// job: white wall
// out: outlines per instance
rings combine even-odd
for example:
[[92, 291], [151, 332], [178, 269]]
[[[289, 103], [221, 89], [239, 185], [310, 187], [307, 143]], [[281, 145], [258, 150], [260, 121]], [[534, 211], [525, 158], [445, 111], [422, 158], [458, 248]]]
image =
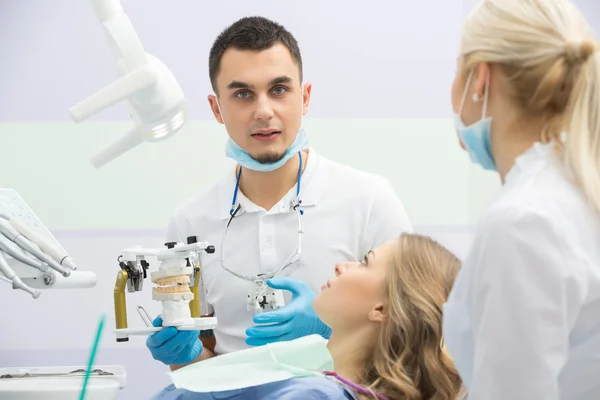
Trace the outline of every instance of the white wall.
[[[216, 181], [229, 161], [223, 157], [226, 133], [211, 117], [205, 96], [210, 93], [207, 56], [212, 41], [223, 27], [244, 15], [264, 15], [285, 24], [298, 38], [304, 58], [306, 80], [314, 83], [312, 103], [305, 122], [312, 145], [329, 158], [386, 176], [394, 185], [418, 231], [433, 235], [462, 257], [469, 247], [471, 227], [500, 186], [496, 177], [473, 166], [458, 146], [452, 124], [449, 92], [454, 70], [461, 20], [476, 0], [374, 0], [367, 3], [313, 0], [282, 2], [277, 0], [210, 2], [186, 0], [121, 0], [147, 51], [159, 57], [171, 68], [187, 95], [193, 120], [176, 137], [158, 145], [144, 145], [98, 171], [89, 166], [89, 157], [129, 128], [129, 119], [122, 105], [105, 111], [88, 122], [77, 125], [68, 120], [68, 108], [116, 78], [115, 64], [89, 1], [57, 0], [1, 0], [0, 7], [0, 187], [16, 188], [82, 267], [98, 273], [99, 282], [95, 289], [45, 293], [36, 301], [0, 282], [0, 366], [85, 364], [99, 314], [106, 311], [110, 318], [96, 362], [124, 364], [130, 379], [122, 399], [144, 399], [168, 383], [164, 367], [152, 360], [141, 337], [117, 345], [112, 334], [112, 290], [118, 267], [115, 260], [122, 248], [137, 244], [157, 247], [163, 243], [164, 229], [174, 207], [192, 193]], [[147, 291], [128, 296], [130, 324], [141, 324], [134, 307], [142, 303], [153, 316], [158, 310]], [[600, 7], [591, 0], [577, 0], [595, 26], [600, 26]]]

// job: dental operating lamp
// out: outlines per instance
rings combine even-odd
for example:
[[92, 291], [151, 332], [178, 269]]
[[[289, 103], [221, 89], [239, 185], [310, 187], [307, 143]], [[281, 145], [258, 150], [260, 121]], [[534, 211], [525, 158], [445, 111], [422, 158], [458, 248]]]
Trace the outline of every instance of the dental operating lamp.
[[27, 292], [34, 298], [38, 298], [41, 293], [40, 289], [92, 288], [96, 285], [96, 275], [89, 271], [78, 271], [73, 260], [15, 190], [9, 189], [0, 189], [0, 280], [11, 284], [13, 288]]
[[118, 140], [92, 158], [91, 162], [97, 169], [145, 142], [155, 142], [165, 140], [178, 132], [187, 120], [187, 106], [183, 92], [170, 70], [159, 59], [145, 51], [129, 19], [118, 0], [92, 0], [94, 10], [107, 35], [111, 49], [116, 59], [119, 78], [71, 108], [70, 113], [73, 120], [78, 123], [121, 101], [125, 101], [135, 126]]

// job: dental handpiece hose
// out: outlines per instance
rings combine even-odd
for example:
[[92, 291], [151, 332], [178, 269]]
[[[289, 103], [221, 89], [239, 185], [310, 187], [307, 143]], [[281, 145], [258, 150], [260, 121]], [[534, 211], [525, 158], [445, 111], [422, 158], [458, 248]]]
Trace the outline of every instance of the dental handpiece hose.
[[41, 235], [35, 232], [26, 225], [13, 217], [9, 222], [18, 232], [33, 243], [40, 247], [40, 249], [50, 256], [62, 266], [67, 267], [73, 270], [77, 270], [77, 267], [69, 255], [61, 248], [51, 243]]
[[20, 289], [25, 291], [32, 295], [33, 299], [39, 297], [40, 291], [34, 289], [23, 283], [21, 279], [15, 273], [6, 260], [2, 251], [0, 251], [0, 272], [12, 283], [13, 289]]
[[18, 261], [22, 262], [22, 263], [39, 270], [42, 272], [46, 272], [49, 268], [49, 267], [46, 263], [42, 262], [36, 258], [28, 257], [27, 255], [23, 254], [24, 250], [18, 247], [15, 243], [11, 241], [2, 234], [0, 234], [0, 250], [11, 256]]
[[2, 218], [0, 218], [0, 232], [9, 239], [39, 259], [47, 264], [65, 277], [70, 276], [70, 270], [66, 269], [41, 250], [38, 246], [31, 242], [17, 231], [9, 222]]

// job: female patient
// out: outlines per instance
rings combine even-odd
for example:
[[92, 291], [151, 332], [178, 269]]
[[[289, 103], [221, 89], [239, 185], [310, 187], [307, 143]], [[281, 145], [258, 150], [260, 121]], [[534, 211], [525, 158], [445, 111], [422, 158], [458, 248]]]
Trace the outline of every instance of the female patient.
[[460, 261], [450, 252], [430, 238], [414, 234], [403, 234], [399, 239], [389, 242], [370, 252], [362, 262], [341, 263], [335, 266], [335, 277], [328, 281], [314, 301], [314, 308], [319, 316], [333, 331], [327, 346], [335, 364], [336, 378], [318, 377], [295, 378], [229, 392], [197, 393], [175, 388], [171, 385], [163, 390], [155, 399], [166, 400], [241, 399], [390, 399], [448, 400], [456, 398], [462, 384], [453, 363], [444, 349], [441, 330], [442, 310], [460, 266]]

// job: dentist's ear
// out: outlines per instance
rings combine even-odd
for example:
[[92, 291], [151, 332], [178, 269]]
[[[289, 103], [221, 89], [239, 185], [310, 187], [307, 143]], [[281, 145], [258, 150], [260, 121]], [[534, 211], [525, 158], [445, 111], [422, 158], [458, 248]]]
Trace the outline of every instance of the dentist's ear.
[[301, 85], [302, 101], [302, 115], [304, 115], [307, 113], [310, 102], [311, 92], [312, 88], [312, 84], [310, 83], [306, 83]]
[[208, 95], [208, 99], [209, 105], [213, 114], [215, 118], [220, 124], [224, 124], [223, 116], [222, 113], [218, 99], [215, 95]]

